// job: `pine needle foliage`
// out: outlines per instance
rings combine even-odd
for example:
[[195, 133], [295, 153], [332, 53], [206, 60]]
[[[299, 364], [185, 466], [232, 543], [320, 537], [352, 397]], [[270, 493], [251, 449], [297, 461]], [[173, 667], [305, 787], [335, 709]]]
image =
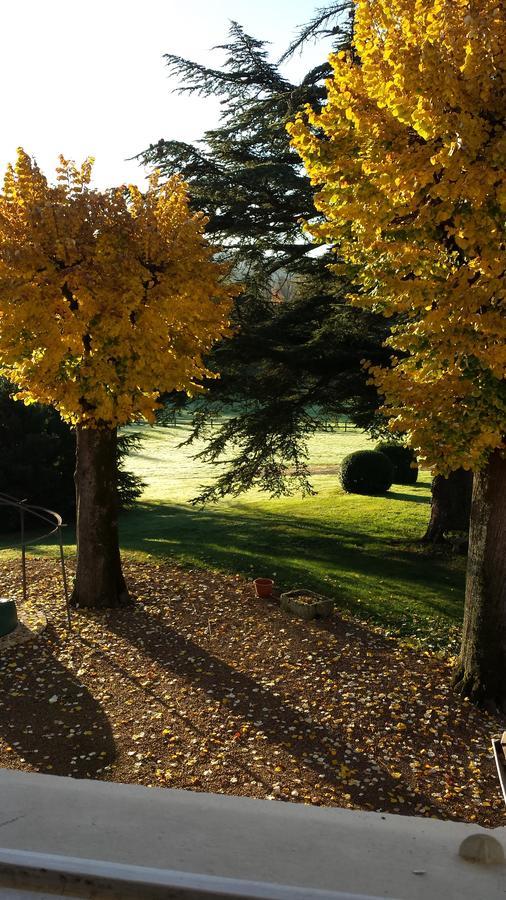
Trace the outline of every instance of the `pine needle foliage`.
[[[202, 458], [223, 464], [215, 483], [196, 499], [204, 503], [257, 486], [275, 496], [298, 488], [311, 493], [305, 441], [325, 421], [345, 416], [366, 427], [376, 422], [377, 394], [369, 385], [361, 363], [364, 358], [381, 365], [388, 357], [381, 347], [389, 329], [383, 318], [349, 308], [344, 299], [350, 285], [345, 276], [337, 283], [327, 272], [330, 254], [315, 250], [313, 240], [302, 232], [301, 221], [315, 216], [314, 191], [287, 136], [286, 125], [300, 109], [308, 105], [318, 112], [325, 97], [324, 79], [331, 73], [326, 61], [311, 70], [297, 83], [289, 82], [278, 63], [270, 62], [267, 42], [249, 36], [238, 22], [231, 22], [228, 40], [215, 49], [223, 55], [222, 66], [213, 68], [167, 53], [167, 67], [179, 93], [220, 98], [222, 112], [219, 124], [195, 144], [161, 139], [138, 157], [168, 180], [179, 172], [188, 186], [191, 206], [206, 213], [208, 233], [232, 265], [233, 276], [242, 282], [244, 292], [236, 299], [232, 317], [235, 335], [216, 346], [206, 363], [221, 375], [207, 384], [208, 393], [194, 404], [194, 438], [204, 437], [208, 440]], [[349, 28], [345, 35], [340, 3], [333, 11], [340, 23], [335, 46], [350, 40]], [[300, 45], [331, 19], [330, 7], [310, 32], [299, 33]]]

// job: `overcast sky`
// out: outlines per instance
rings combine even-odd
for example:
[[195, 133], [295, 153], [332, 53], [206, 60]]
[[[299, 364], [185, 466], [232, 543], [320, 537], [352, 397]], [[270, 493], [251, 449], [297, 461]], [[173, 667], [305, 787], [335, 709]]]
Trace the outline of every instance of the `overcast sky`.
[[[46, 174], [53, 174], [59, 152], [79, 162], [90, 154], [96, 158], [94, 181], [100, 188], [129, 181], [143, 186], [143, 172], [136, 162], [126, 160], [160, 138], [194, 140], [217, 121], [218, 103], [173, 95], [162, 56], [166, 51], [219, 65], [220, 53], [210, 54], [210, 48], [225, 41], [230, 18], [238, 21], [254, 36], [272, 41], [273, 59], [280, 55], [299, 25], [309, 20], [322, 0], [157, 0], [0, 0], [2, 112], [0, 130], [0, 170], [2, 174], [19, 145], [35, 158]], [[311, 47], [304, 56], [293, 59], [286, 71], [294, 77], [321, 59], [321, 48]]]

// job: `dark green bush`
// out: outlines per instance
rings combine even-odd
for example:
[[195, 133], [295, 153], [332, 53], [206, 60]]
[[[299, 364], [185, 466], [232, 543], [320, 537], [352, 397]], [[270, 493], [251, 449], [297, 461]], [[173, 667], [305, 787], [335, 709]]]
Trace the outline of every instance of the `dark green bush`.
[[340, 479], [343, 489], [349, 493], [372, 495], [385, 493], [393, 483], [394, 467], [389, 458], [383, 453], [372, 450], [356, 451], [345, 457], [341, 466]]
[[[27, 406], [11, 397], [16, 388], [4, 379], [0, 379], [0, 492], [55, 510], [69, 523], [75, 519], [75, 491], [74, 480], [75, 458], [75, 433], [60, 417], [54, 409], [38, 404]], [[124, 469], [123, 464], [128, 454], [139, 442], [135, 434], [125, 433], [118, 436], [118, 494], [121, 507], [125, 508], [132, 504], [142, 491], [143, 485], [140, 479]], [[19, 512], [7, 506], [0, 506], [0, 533], [19, 529]]]
[[404, 485], [412, 485], [416, 483], [418, 476], [418, 467], [412, 467], [411, 464], [416, 462], [416, 458], [412, 449], [404, 445], [394, 442], [382, 441], [376, 445], [375, 450], [382, 453], [389, 458], [394, 467], [394, 474], [393, 483]]

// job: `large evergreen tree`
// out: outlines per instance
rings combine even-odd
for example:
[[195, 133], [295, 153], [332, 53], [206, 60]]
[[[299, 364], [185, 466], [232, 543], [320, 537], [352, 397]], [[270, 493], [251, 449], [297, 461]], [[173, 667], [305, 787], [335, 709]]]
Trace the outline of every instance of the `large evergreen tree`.
[[[208, 230], [233, 260], [236, 275], [245, 288], [235, 307], [236, 336], [214, 349], [209, 365], [221, 373], [220, 380], [209, 382], [209, 394], [196, 406], [195, 435], [208, 435], [205, 457], [214, 461], [226, 455], [230, 464], [201, 499], [211, 499], [248, 488], [254, 483], [273, 493], [280, 493], [294, 477], [303, 489], [310, 490], [305, 459], [305, 438], [320, 425], [322, 417], [345, 415], [362, 425], [371, 426], [376, 419], [377, 394], [369, 385], [361, 363], [364, 357], [379, 362], [388, 358], [381, 345], [388, 331], [384, 319], [350, 308], [344, 299], [350, 285], [345, 277], [337, 284], [327, 273], [328, 254], [314, 251], [314, 244], [301, 234], [300, 220], [314, 215], [313, 190], [286, 135], [286, 123], [306, 102], [318, 110], [325, 95], [324, 80], [330, 72], [327, 62], [311, 70], [297, 85], [286, 79], [279, 65], [269, 62], [266, 43], [247, 35], [238, 23], [231, 23], [229, 41], [218, 49], [226, 53], [222, 67], [214, 69], [170, 54], [166, 56], [171, 76], [179, 80], [179, 92], [221, 98], [223, 113], [218, 127], [207, 132], [195, 146], [172, 140], [160, 140], [141, 155], [144, 163], [159, 169], [166, 178], [179, 171], [189, 185], [191, 202], [209, 217]], [[350, 40], [349, 21], [342, 14], [352, 6], [348, 3], [322, 9], [311, 25], [298, 36], [291, 50], [323, 28], [332, 32], [338, 47]], [[206, 428], [221, 410], [234, 410], [212, 433]]]

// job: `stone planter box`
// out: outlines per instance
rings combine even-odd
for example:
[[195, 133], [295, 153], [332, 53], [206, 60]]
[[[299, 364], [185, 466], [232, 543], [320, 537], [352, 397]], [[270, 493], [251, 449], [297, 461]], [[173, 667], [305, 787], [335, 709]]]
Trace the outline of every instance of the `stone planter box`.
[[[334, 602], [311, 591], [301, 589], [291, 591], [281, 594], [280, 601], [281, 609], [292, 613], [305, 620], [310, 620], [316, 617], [328, 617], [333, 613], [334, 607]], [[306, 598], [311, 598], [309, 602]]]

